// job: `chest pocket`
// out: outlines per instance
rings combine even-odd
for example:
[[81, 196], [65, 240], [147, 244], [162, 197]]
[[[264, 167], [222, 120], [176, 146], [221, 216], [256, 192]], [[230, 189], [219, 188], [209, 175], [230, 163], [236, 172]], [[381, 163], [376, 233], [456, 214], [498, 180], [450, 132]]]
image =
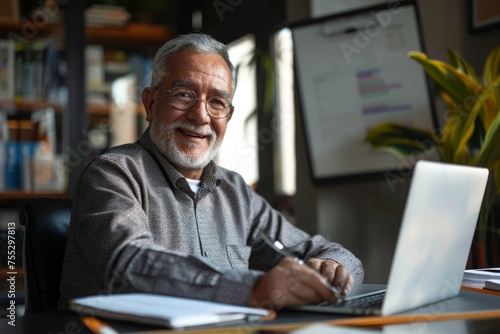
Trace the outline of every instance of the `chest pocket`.
[[246, 246], [234, 245], [226, 245], [226, 252], [232, 269], [248, 269], [249, 265], [249, 259], [251, 252], [251, 247]]

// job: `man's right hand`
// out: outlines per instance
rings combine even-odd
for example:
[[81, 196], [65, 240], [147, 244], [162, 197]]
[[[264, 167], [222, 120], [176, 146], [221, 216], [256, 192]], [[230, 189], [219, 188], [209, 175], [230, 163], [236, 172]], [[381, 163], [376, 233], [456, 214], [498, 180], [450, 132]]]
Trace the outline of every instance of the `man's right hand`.
[[326, 301], [333, 303], [336, 299], [326, 278], [317, 271], [306, 265], [302, 265], [290, 258], [284, 258], [273, 268], [268, 272], [259, 278], [253, 288], [249, 301], [249, 305], [253, 307], [259, 307], [278, 310], [286, 306], [295, 306], [319, 303]]

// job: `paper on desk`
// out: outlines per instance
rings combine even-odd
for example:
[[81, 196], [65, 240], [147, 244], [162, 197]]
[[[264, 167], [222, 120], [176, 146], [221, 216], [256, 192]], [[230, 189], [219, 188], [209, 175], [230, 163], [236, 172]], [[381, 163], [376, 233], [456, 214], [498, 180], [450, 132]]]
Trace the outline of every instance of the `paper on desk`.
[[474, 287], [479, 288], [483, 288], [486, 280], [496, 279], [500, 279], [500, 268], [484, 268], [482, 269], [469, 269], [464, 271], [464, 277], [463, 275], [462, 285]]
[[484, 288], [492, 290], [500, 291], [500, 279], [489, 279], [491, 280], [486, 280], [485, 283]]
[[84, 297], [73, 299], [70, 303], [70, 309], [76, 312], [104, 318], [131, 321], [174, 328], [197, 326], [243, 320], [255, 320], [269, 316], [270, 312], [266, 310], [190, 299], [160, 295], [140, 293], [103, 295]]

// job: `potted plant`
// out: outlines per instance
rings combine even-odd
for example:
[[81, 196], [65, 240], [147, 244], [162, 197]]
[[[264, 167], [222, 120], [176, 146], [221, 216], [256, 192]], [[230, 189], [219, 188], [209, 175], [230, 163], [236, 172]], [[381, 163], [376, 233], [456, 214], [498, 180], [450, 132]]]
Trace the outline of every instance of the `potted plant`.
[[478, 75], [472, 66], [455, 51], [448, 50], [449, 63], [438, 60], [429, 59], [424, 53], [416, 51], [409, 52], [408, 56], [419, 63], [432, 80], [447, 106], [446, 120], [441, 130], [433, 131], [415, 128], [393, 123], [383, 123], [371, 129], [366, 136], [366, 140], [376, 149], [383, 149], [402, 157], [408, 157], [416, 152], [424, 153], [432, 149], [436, 150], [442, 162], [484, 167], [490, 169], [490, 181], [486, 191], [477, 225], [475, 237], [468, 264], [468, 268], [500, 267], [500, 217], [494, 217], [494, 204], [500, 196], [500, 46], [496, 46], [487, 56], [482, 75]]

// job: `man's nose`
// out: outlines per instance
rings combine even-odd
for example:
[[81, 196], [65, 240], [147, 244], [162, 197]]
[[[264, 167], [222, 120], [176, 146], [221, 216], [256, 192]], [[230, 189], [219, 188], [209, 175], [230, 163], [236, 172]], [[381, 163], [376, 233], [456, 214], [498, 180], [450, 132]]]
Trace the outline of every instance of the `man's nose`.
[[196, 103], [194, 107], [191, 108], [188, 112], [187, 117], [195, 121], [199, 124], [202, 124], [210, 122], [210, 117], [208, 114], [206, 107], [206, 99], [203, 99], [199, 98]]

